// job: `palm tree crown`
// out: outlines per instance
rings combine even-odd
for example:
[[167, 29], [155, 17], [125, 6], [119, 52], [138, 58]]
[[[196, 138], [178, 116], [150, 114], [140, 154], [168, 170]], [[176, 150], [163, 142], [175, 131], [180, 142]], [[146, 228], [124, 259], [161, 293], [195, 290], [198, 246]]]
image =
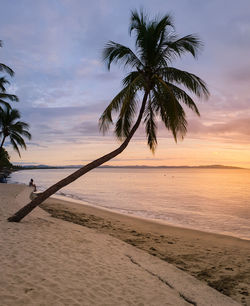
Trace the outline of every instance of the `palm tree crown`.
[[5, 109], [0, 110], [0, 136], [2, 136], [2, 142], [1, 140], [0, 150], [1, 150], [6, 139], [8, 137], [10, 138], [10, 142], [15, 151], [20, 155], [19, 146], [22, 148], [26, 149], [26, 144], [22, 136], [27, 137], [25, 138], [31, 139], [31, 134], [28, 132], [29, 126], [27, 123], [17, 120], [21, 118], [19, 111], [16, 109], [7, 108]]
[[157, 117], [162, 120], [166, 128], [172, 132], [176, 141], [179, 136], [184, 138], [187, 128], [187, 123], [181, 102], [199, 115], [198, 109], [192, 98], [182, 89], [185, 88], [198, 97], [208, 97], [209, 93], [205, 82], [195, 75], [191, 73], [177, 69], [171, 66], [173, 60], [181, 56], [185, 53], [190, 53], [193, 57], [197, 56], [198, 51], [201, 46], [201, 42], [196, 35], [188, 35], [181, 38], [177, 37], [174, 31], [174, 26], [170, 15], [165, 15], [159, 21], [157, 19], [150, 21], [146, 15], [142, 12], [133, 11], [131, 15], [131, 20], [129, 29], [130, 35], [135, 32], [135, 52], [127, 47], [112, 41], [108, 42], [103, 53], [103, 57], [109, 69], [113, 62], [122, 63], [125, 67], [129, 65], [132, 70], [123, 80], [123, 89], [118, 93], [105, 110], [99, 120], [100, 128], [103, 132], [107, 131], [109, 127], [113, 122], [112, 113], [118, 111], [118, 118], [115, 125], [115, 134], [119, 139], [123, 139], [127, 137], [131, 130], [137, 110], [138, 102], [138, 94], [143, 93], [144, 97], [141, 107], [149, 147], [154, 153], [157, 143], [156, 133], [157, 127]]

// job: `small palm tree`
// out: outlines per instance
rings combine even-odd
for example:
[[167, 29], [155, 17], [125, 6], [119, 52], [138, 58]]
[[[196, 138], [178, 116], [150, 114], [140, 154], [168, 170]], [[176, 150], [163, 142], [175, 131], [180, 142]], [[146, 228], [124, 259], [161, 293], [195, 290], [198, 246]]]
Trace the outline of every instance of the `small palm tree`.
[[[6, 99], [10, 101], [18, 102], [18, 98], [16, 95], [8, 94], [7, 95], [5, 85], [10, 83], [9, 82], [4, 76], [0, 77], [0, 109], [2, 109], [1, 105], [3, 105], [6, 107], [10, 107], [9, 103], [5, 101]], [[4, 72], [6, 73], [12, 77], [14, 76], [14, 72], [11, 68], [6, 65], [2, 63], [0, 63], [0, 72]], [[2, 47], [2, 42], [0, 39], [0, 47]]]
[[31, 139], [31, 134], [28, 132], [29, 126], [27, 123], [17, 120], [21, 118], [19, 111], [15, 109], [8, 108], [0, 110], [0, 135], [2, 138], [0, 146], [0, 152], [2, 149], [5, 141], [8, 136], [10, 138], [10, 142], [13, 148], [19, 155], [21, 157], [19, 149], [19, 147], [26, 149], [26, 144], [23, 138], [23, 136], [29, 139]]
[[[150, 21], [145, 14], [134, 11], [131, 15], [130, 34], [135, 32], [135, 52], [123, 45], [111, 41], [104, 47], [103, 57], [106, 62], [109, 70], [111, 64], [115, 62], [131, 68], [133, 70], [123, 79], [123, 88], [120, 92], [111, 102], [103, 113], [100, 119], [100, 129], [105, 132], [113, 122], [112, 112], [118, 112], [118, 118], [115, 125], [115, 133], [123, 142], [117, 149], [84, 166], [72, 174], [50, 187], [11, 217], [7, 220], [14, 222], [18, 222], [43, 201], [63, 187], [67, 185], [86, 173], [115, 157], [125, 149], [142, 121], [144, 122], [147, 138], [148, 145], [153, 152], [156, 148], [157, 142], [156, 134], [158, 118], [162, 120], [166, 128], [172, 132], [175, 139], [177, 140], [178, 136], [185, 137], [187, 123], [184, 110], [181, 104], [182, 102], [199, 116], [199, 113], [195, 103], [191, 97], [185, 92], [183, 88], [187, 89], [199, 98], [203, 96], [207, 97], [209, 93], [205, 83], [197, 76], [188, 72], [177, 69], [171, 66], [173, 60], [181, 56], [186, 53], [190, 53], [195, 58], [201, 44], [198, 38], [194, 35], [189, 35], [181, 38], [177, 38], [171, 18], [169, 15]], [[138, 99], [142, 96], [142, 102]], [[138, 114], [137, 119], [134, 117]]]

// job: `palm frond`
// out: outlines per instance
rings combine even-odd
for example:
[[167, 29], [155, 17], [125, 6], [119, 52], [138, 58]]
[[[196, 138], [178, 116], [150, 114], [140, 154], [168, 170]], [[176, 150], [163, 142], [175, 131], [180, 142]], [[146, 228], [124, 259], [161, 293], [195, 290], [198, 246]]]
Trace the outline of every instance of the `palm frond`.
[[194, 58], [196, 58], [202, 46], [202, 43], [198, 36], [193, 34], [191, 34], [178, 39], [177, 39], [175, 35], [173, 35], [171, 39], [169, 39], [164, 42], [165, 48], [163, 51], [163, 55], [170, 59], [171, 61], [171, 57], [180, 57], [182, 54], [187, 53], [191, 53]]
[[99, 119], [99, 128], [103, 133], [104, 134], [109, 130], [110, 124], [112, 124], [113, 123], [112, 114], [113, 111], [117, 111], [120, 107], [122, 103], [122, 100], [126, 93], [126, 88], [125, 88], [119, 92], [113, 99], [106, 109], [104, 111]]
[[158, 80], [156, 87], [153, 91], [154, 98], [152, 99], [156, 109], [157, 109], [166, 128], [171, 131], [176, 142], [179, 136], [182, 140], [185, 135], [187, 130], [187, 123], [184, 110], [179, 102], [176, 98], [174, 93], [168, 85], [162, 80]]
[[136, 95], [136, 91], [141, 88], [142, 81], [142, 77], [139, 72], [131, 72], [123, 81], [124, 85], [126, 85], [114, 98], [108, 106], [104, 111], [99, 120], [99, 129], [104, 133], [108, 130], [110, 126], [113, 122], [112, 116], [112, 112], [118, 112], [122, 107], [123, 103], [128, 103], [131, 99], [131, 103], [134, 103], [135, 95]]
[[148, 21], [148, 17], [142, 9], [141, 9], [139, 13], [135, 10], [132, 10], [131, 13], [130, 23], [129, 30], [130, 35], [133, 32], [131, 31], [136, 31], [137, 35], [138, 36], [142, 30], [144, 30]]
[[181, 70], [173, 67], [168, 67], [160, 70], [159, 72], [166, 81], [171, 83], [172, 82], [185, 86], [185, 87], [200, 98], [203, 97], [208, 98], [210, 94], [206, 84], [202, 79], [195, 75], [186, 71]]
[[10, 141], [12, 146], [14, 150], [18, 153], [19, 157], [21, 157], [21, 155], [17, 144], [13, 138], [11, 138]]
[[[11, 68], [4, 64], [0, 63], [0, 71], [4, 71], [10, 75], [10, 76], [14, 76], [14, 72]], [[3, 45], [2, 40], [0, 40], [0, 47], [4, 46]]]
[[7, 99], [13, 102], [18, 102], [19, 100], [17, 96], [15, 95], [4, 93], [2, 93], [4, 92], [0, 93], [0, 99]]
[[14, 132], [12, 132], [11, 135], [11, 139], [13, 139], [20, 147], [26, 149], [26, 147], [27, 149], [26, 144], [24, 140], [18, 133]]
[[21, 131], [19, 132], [26, 130], [24, 129], [29, 129], [29, 124], [26, 123], [21, 121], [19, 121], [17, 122], [12, 125], [14, 129], [15, 128], [17, 131]]
[[122, 83], [124, 87], [130, 86], [132, 84], [136, 85], [137, 89], [140, 90], [142, 89], [145, 84], [143, 79], [141, 73], [137, 71], [133, 71], [129, 73], [128, 73], [126, 77], [122, 80]]
[[2, 77], [0, 79], [0, 90], [2, 93], [6, 92], [6, 89], [4, 85], [6, 84], [10, 84], [8, 80], [6, 78]]
[[138, 58], [133, 52], [130, 48], [114, 42], [113, 41], [109, 41], [104, 48], [102, 56], [103, 59], [107, 64], [109, 70], [112, 62], [116, 63], [120, 62], [121, 63], [125, 66], [129, 65], [131, 67], [138, 67], [142, 66], [142, 64]]
[[137, 107], [137, 102], [135, 98], [135, 92], [131, 91], [129, 95], [127, 95], [123, 101], [119, 116], [115, 126], [115, 135], [116, 135], [118, 139], [122, 140], [127, 137], [131, 129], [131, 126], [134, 120], [134, 119], [136, 112]]
[[131, 17], [129, 30], [130, 34], [134, 31], [136, 35], [135, 34], [136, 39], [135, 44], [138, 54], [139, 53], [141, 61], [145, 67], [146, 65], [147, 67], [149, 60], [149, 56], [148, 52], [153, 51], [152, 45], [153, 47], [153, 42], [155, 42], [155, 37], [153, 40], [149, 38], [153, 38], [152, 31], [152, 22], [148, 22], [148, 17], [142, 10], [138, 13], [137, 11], [132, 11], [131, 13]]
[[[0, 100], [0, 105], [2, 105], [7, 109], [10, 109], [11, 107], [9, 103], [1, 99]], [[3, 108], [0, 106], [0, 111], [3, 111]]]
[[19, 119], [20, 119], [21, 115], [19, 111], [20, 110], [14, 109], [8, 109], [7, 112], [7, 119], [9, 122], [9, 124], [13, 124], [13, 121]]
[[0, 70], [1, 72], [5, 72], [11, 76], [14, 76], [14, 72], [11, 68], [6, 65], [2, 63], [0, 63]]
[[22, 135], [26, 137], [27, 139], [31, 140], [32, 139], [32, 135], [26, 130], [23, 130], [22, 133]]
[[157, 146], [157, 139], [156, 132], [157, 128], [155, 114], [154, 110], [152, 108], [151, 100], [149, 100], [147, 108], [145, 112], [145, 120], [144, 118], [145, 127], [147, 138], [147, 142], [150, 149], [153, 153], [154, 153]]
[[166, 83], [170, 89], [171, 89], [175, 96], [178, 101], [181, 101], [186, 105], [199, 116], [200, 116], [199, 110], [198, 109], [194, 101], [193, 100], [185, 91], [178, 87], [170, 83]]

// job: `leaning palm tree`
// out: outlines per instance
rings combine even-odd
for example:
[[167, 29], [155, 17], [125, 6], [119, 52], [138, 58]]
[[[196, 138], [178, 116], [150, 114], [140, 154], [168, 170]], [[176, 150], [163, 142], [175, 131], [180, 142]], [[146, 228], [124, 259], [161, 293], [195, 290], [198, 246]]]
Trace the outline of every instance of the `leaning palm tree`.
[[111, 64], [116, 62], [132, 69], [123, 80], [123, 88], [107, 107], [100, 118], [100, 129], [105, 132], [113, 122], [112, 114], [118, 112], [118, 117], [115, 126], [115, 135], [123, 141], [118, 148], [86, 165], [50, 187], [7, 220], [14, 222], [18, 222], [43, 201], [63, 187], [74, 181], [81, 176], [115, 157], [125, 149], [142, 121], [144, 122], [149, 148], [154, 151], [157, 144], [156, 132], [158, 117], [162, 120], [166, 128], [171, 131], [175, 139], [185, 136], [187, 124], [182, 103], [199, 115], [198, 110], [192, 98], [184, 91], [184, 87], [199, 98], [203, 96], [207, 97], [209, 93], [205, 83], [197, 76], [188, 72], [177, 69], [171, 66], [172, 61], [186, 53], [191, 53], [192, 56], [196, 57], [201, 44], [198, 38], [194, 34], [178, 38], [174, 32], [174, 27], [170, 16], [166, 15], [159, 19], [149, 20], [143, 12], [138, 13], [134, 10], [131, 15], [130, 34], [135, 32], [135, 52], [123, 45], [111, 41], [104, 47], [103, 56], [109, 70]]
[[29, 139], [31, 139], [31, 134], [28, 132], [29, 126], [27, 123], [17, 120], [21, 118], [19, 111], [15, 109], [8, 108], [0, 110], [0, 135], [2, 138], [0, 146], [0, 153], [6, 140], [9, 136], [10, 142], [14, 150], [21, 156], [20, 153], [19, 147], [26, 149], [26, 144], [23, 138], [23, 136]]
[[[10, 83], [9, 82], [3, 75], [1, 78], [0, 76], [0, 109], [2, 109], [1, 105], [2, 106], [3, 105], [6, 107], [10, 107], [10, 106], [9, 102], [5, 101], [5, 100], [18, 102], [18, 98], [16, 95], [8, 94], [7, 95], [5, 85]], [[0, 63], [0, 72], [4, 72], [8, 74], [8, 75], [12, 77], [14, 76], [14, 72], [11, 68], [6, 65], [2, 63]], [[2, 42], [0, 39], [0, 47], [2, 47]]]

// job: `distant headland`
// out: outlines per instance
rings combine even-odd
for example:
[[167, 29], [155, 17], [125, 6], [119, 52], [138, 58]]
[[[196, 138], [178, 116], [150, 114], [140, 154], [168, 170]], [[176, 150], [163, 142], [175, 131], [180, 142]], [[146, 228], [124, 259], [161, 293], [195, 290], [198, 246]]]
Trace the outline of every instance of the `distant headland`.
[[[115, 166], [109, 165], [104, 165], [99, 167], [99, 168], [118, 169], [247, 169], [245, 168], [232, 166], [218, 165], [209, 165], [189, 166], [185, 165], [175, 166], [163, 166], [165, 165], [159, 166], [137, 165], [120, 166], [122, 165]], [[15, 166], [17, 167], [21, 170], [42, 169], [77, 169], [82, 167], [84, 165], [74, 165], [58, 166], [54, 166], [46, 165], [40, 164], [42, 165], [29, 165]]]

